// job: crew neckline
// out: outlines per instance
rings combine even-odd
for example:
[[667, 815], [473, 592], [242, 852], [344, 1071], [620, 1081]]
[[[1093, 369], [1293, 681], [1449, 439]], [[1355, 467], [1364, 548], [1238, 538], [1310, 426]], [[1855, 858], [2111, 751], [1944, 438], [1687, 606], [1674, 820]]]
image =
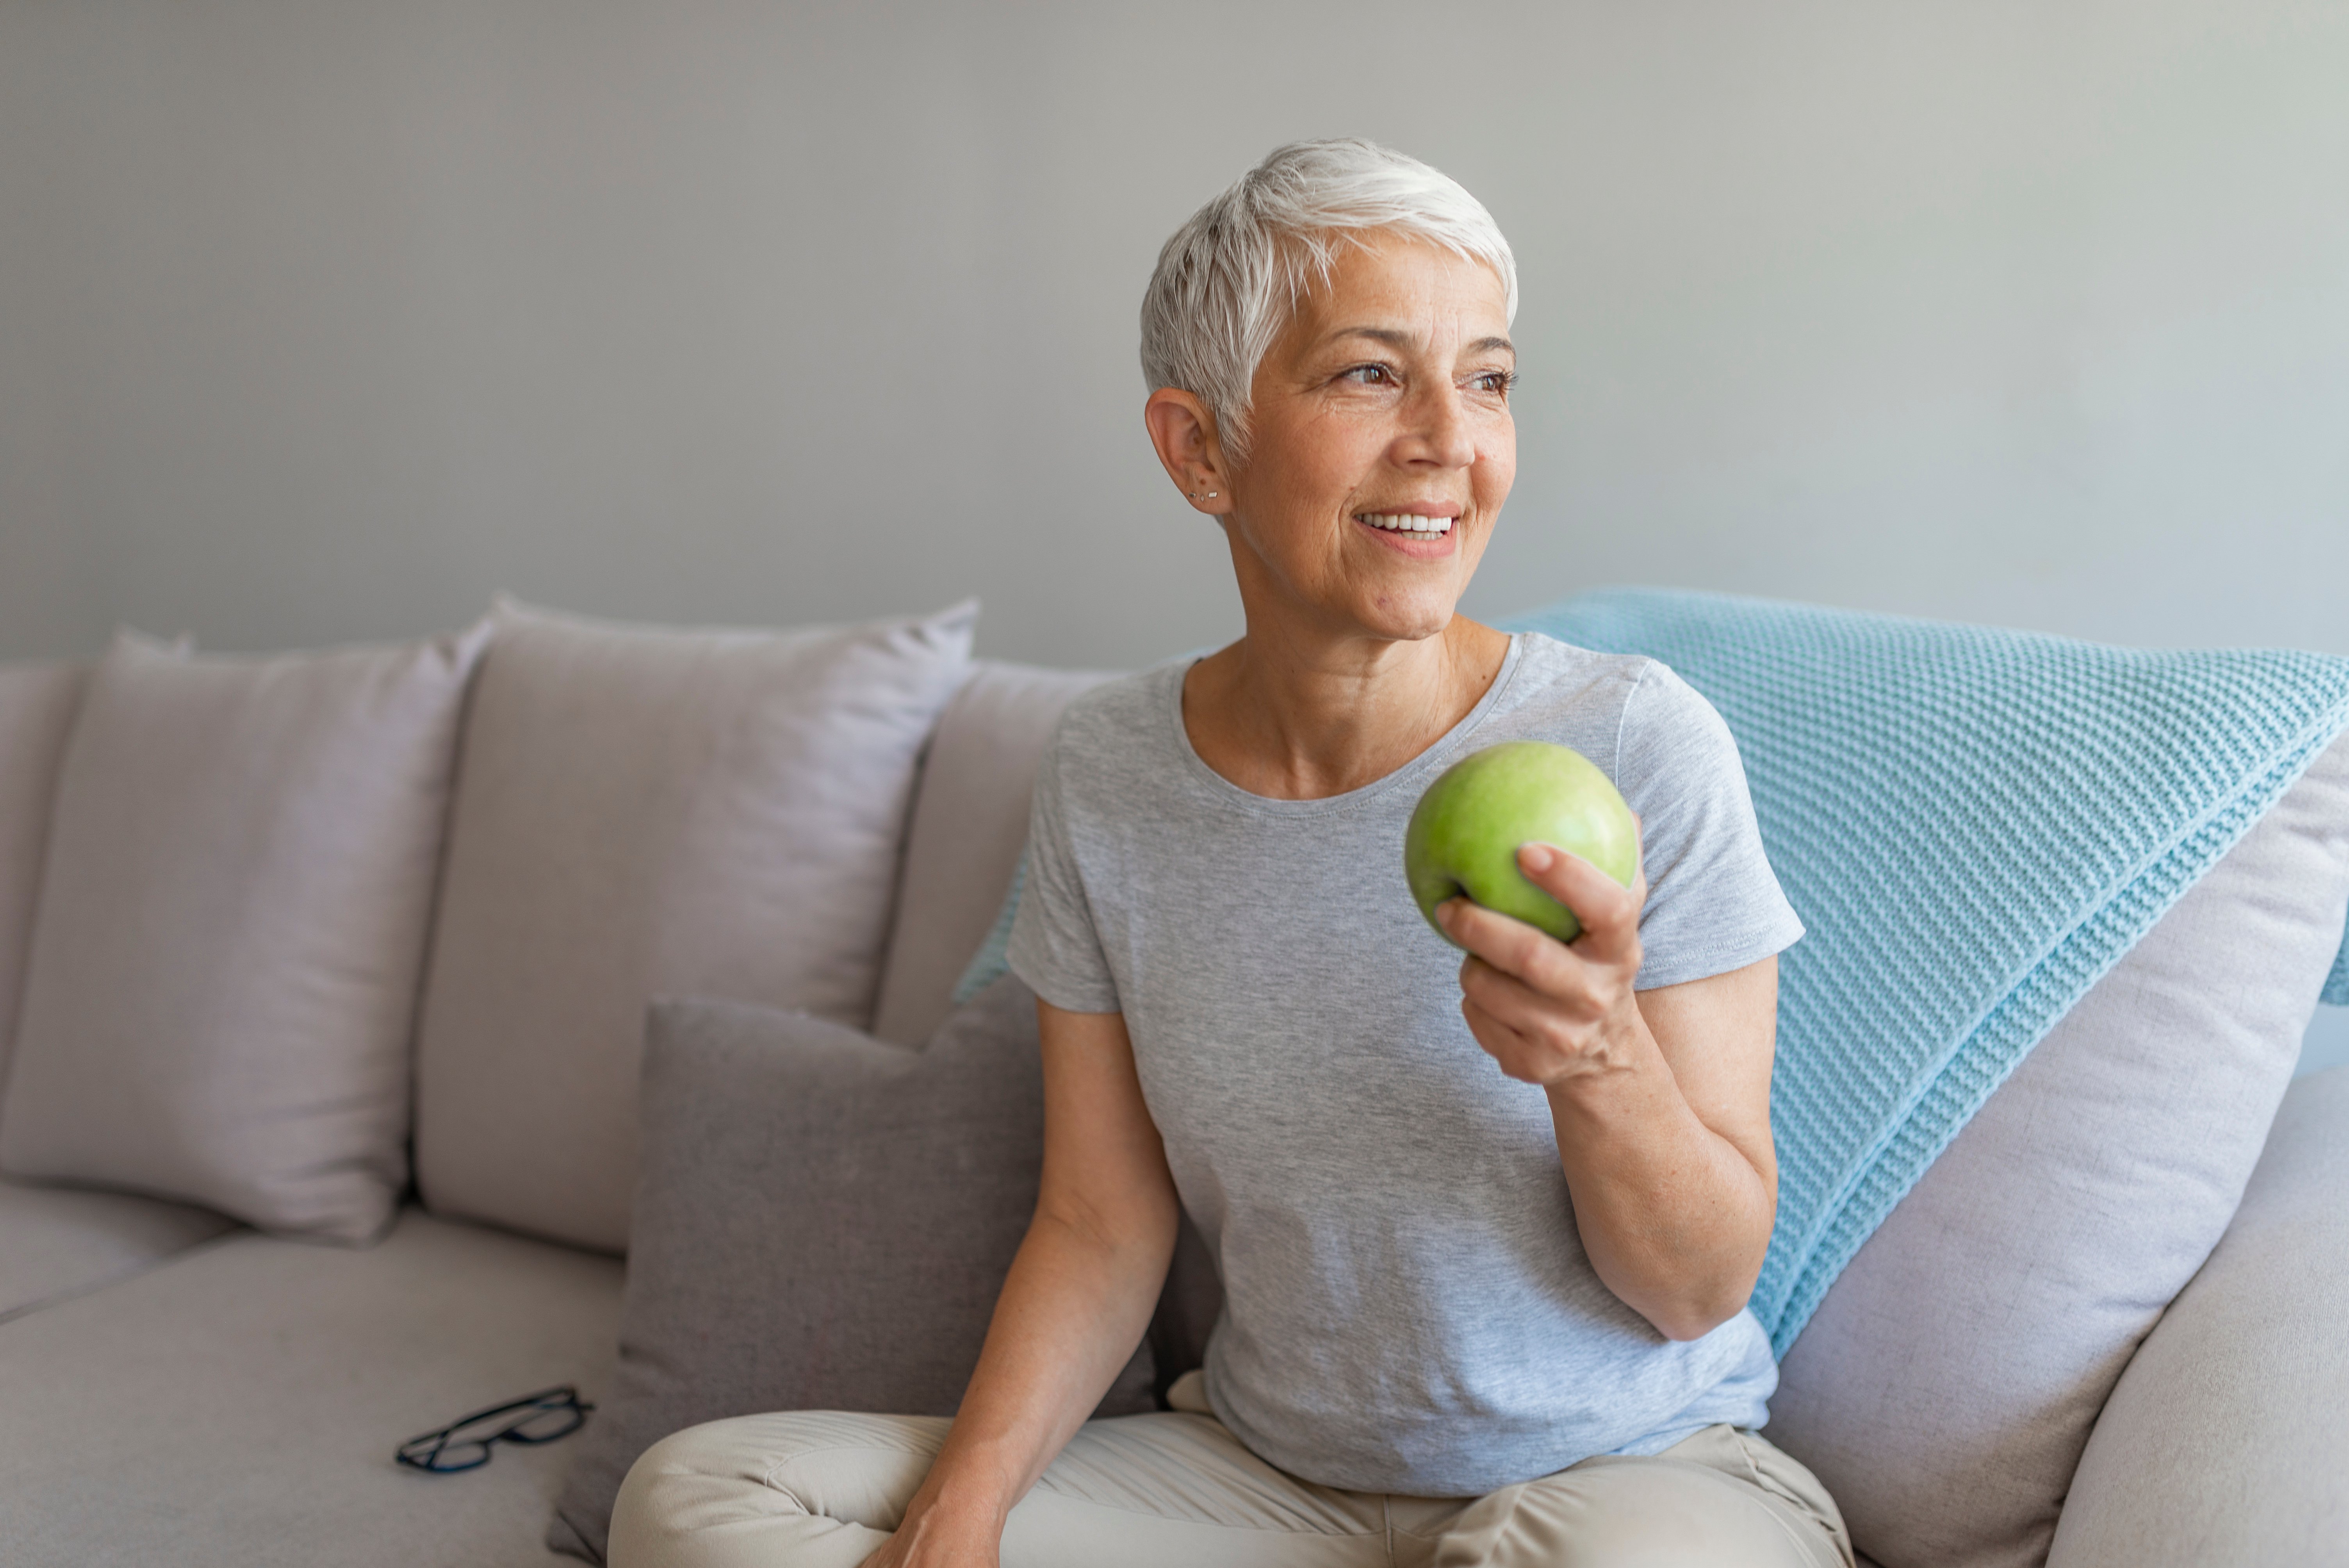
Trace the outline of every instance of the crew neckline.
[[1276, 816], [1312, 816], [1343, 811], [1372, 802], [1392, 790], [1410, 786], [1444, 767], [1495, 707], [1521, 666], [1526, 634], [1511, 634], [1502, 665], [1477, 703], [1446, 732], [1413, 758], [1388, 774], [1349, 791], [1314, 799], [1286, 799], [1260, 795], [1238, 786], [1207, 764], [1191, 742], [1183, 717], [1183, 693], [1188, 672], [1198, 661], [1197, 657], [1170, 664], [1161, 703], [1175, 748], [1187, 772], [1226, 802], [1258, 814]]

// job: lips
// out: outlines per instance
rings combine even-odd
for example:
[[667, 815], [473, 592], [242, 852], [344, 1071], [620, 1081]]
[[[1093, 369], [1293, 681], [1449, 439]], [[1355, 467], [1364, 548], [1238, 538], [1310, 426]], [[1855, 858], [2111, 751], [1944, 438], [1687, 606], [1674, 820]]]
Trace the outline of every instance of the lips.
[[1357, 513], [1357, 521], [1381, 531], [1418, 537], [1440, 537], [1449, 532], [1456, 520], [1450, 516], [1424, 516], [1404, 513]]

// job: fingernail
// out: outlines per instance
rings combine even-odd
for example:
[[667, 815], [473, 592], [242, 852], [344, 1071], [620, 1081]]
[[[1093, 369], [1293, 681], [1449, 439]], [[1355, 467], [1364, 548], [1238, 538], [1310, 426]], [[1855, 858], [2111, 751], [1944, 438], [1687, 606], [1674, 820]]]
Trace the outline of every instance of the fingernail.
[[1528, 872], [1540, 872], [1551, 869], [1556, 861], [1557, 851], [1544, 844], [1528, 842], [1518, 851], [1520, 866]]

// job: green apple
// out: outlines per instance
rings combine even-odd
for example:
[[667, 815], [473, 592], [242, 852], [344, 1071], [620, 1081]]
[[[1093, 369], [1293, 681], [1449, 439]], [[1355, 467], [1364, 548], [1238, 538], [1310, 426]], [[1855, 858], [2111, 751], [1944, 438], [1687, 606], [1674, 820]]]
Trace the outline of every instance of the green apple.
[[1456, 895], [1534, 925], [1561, 941], [1573, 941], [1582, 927], [1574, 913], [1525, 877], [1516, 862], [1516, 850], [1529, 842], [1543, 842], [1582, 857], [1627, 887], [1636, 879], [1640, 856], [1639, 829], [1629, 808], [1607, 774], [1578, 752], [1562, 745], [1527, 740], [1502, 743], [1475, 752], [1447, 769], [1426, 790], [1414, 810], [1406, 834], [1403, 862], [1413, 898], [1433, 926], [1437, 905]]

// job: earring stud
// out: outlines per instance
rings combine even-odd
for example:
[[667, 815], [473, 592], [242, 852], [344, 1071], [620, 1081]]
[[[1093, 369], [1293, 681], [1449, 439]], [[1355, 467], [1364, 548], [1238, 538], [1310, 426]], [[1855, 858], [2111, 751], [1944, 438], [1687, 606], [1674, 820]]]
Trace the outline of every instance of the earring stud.
[[[1214, 490], [1204, 492], [1205, 499], [1212, 499], [1217, 497], [1220, 492]], [[1189, 499], [1202, 499], [1202, 492], [1185, 492]]]

